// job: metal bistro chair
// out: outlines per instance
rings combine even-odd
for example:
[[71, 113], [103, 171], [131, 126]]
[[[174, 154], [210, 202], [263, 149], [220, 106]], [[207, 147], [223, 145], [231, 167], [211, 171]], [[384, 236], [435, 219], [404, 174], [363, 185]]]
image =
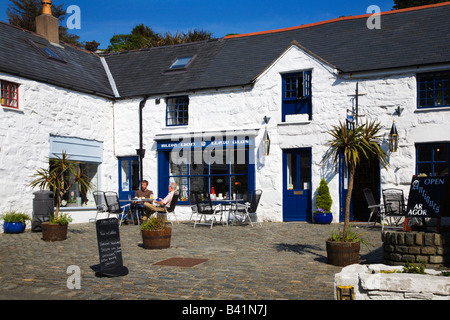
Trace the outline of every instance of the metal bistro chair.
[[[244, 223], [248, 218], [248, 220], [253, 228], [253, 224], [252, 217], [256, 217], [256, 213], [260, 199], [262, 194], [262, 190], [257, 190], [252, 192], [247, 195], [247, 201], [243, 204], [237, 203], [234, 209], [233, 226], [236, 217], [240, 218], [241, 223]], [[260, 226], [263, 225], [259, 221]]]
[[[172, 214], [174, 217], [176, 222], [178, 223], [178, 221], [175, 213], [175, 209], [179, 196], [179, 194], [175, 192], [172, 198], [171, 203], [169, 207], [170, 208], [168, 208], [164, 206], [164, 208], [166, 212], [166, 216], [169, 217], [169, 214]], [[171, 219], [168, 220], [171, 222], [172, 226], [173, 224], [173, 223]]]
[[107, 213], [107, 207], [104, 192], [102, 191], [94, 191], [93, 194], [96, 205], [97, 212], [93, 222], [96, 222], [98, 217], [98, 214], [101, 213]]
[[401, 227], [401, 222], [402, 218], [405, 218], [406, 210], [405, 201], [402, 189], [388, 188], [390, 189], [383, 189], [382, 194], [383, 192], [384, 214], [383, 213], [384, 219], [382, 229], [383, 231], [384, 224], [387, 223], [389, 224], [389, 227], [396, 228]]
[[[211, 229], [215, 221], [217, 221], [217, 215], [221, 215], [220, 216], [222, 222], [222, 213], [220, 209], [220, 205], [216, 206], [212, 205], [211, 199], [209, 194], [202, 200], [199, 193], [194, 193], [195, 201], [197, 206], [198, 218], [194, 223], [194, 229], [198, 225], [210, 225]], [[201, 223], [202, 217], [205, 222]]]
[[[120, 205], [118, 196], [117, 192], [109, 191], [108, 191], [104, 193], [107, 207], [108, 217], [108, 219], [111, 214], [113, 215], [117, 215], [117, 217], [120, 221], [119, 226], [121, 226], [124, 216], [128, 215], [127, 214], [126, 211], [130, 210], [131, 204], [129, 203], [125, 205], [121, 206]], [[131, 215], [133, 220], [134, 223], [134, 220], [133, 215]]]
[[366, 201], [367, 201], [368, 207], [370, 210], [370, 215], [368, 220], [368, 224], [369, 224], [371, 220], [373, 215], [375, 215], [374, 226], [376, 225], [377, 220], [383, 216], [384, 212], [384, 208], [383, 204], [379, 203], [377, 204], [375, 200], [372, 192], [370, 188], [366, 188], [363, 190]]
[[[193, 216], [197, 216], [198, 218], [198, 211], [196, 202], [195, 198], [195, 194], [194, 192], [190, 192], [189, 196], [189, 200], [191, 205], [191, 215], [189, 219], [189, 222], [192, 222]], [[194, 217], [194, 221], [195, 223], [195, 219]]]

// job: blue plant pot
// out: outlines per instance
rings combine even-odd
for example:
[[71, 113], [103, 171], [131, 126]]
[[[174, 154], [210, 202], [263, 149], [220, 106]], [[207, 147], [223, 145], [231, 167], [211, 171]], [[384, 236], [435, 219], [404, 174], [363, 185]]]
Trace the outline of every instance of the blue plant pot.
[[329, 213], [314, 213], [314, 222], [318, 224], [329, 224], [332, 222], [333, 216], [332, 218], [332, 213], [328, 212]]
[[4, 222], [3, 226], [5, 234], [6, 233], [23, 233], [27, 224], [20, 222]]

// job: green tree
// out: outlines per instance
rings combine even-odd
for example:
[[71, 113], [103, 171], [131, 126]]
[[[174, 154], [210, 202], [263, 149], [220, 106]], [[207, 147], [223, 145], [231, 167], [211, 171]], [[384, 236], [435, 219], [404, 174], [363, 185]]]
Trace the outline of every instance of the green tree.
[[[36, 17], [42, 14], [42, 0], [10, 0], [11, 3], [8, 5], [7, 12], [8, 19], [10, 24], [36, 33]], [[63, 8], [63, 4], [56, 6], [52, 3], [52, 15], [58, 19], [60, 23], [59, 32], [59, 37], [61, 40], [74, 46], [83, 47], [83, 43], [79, 41], [80, 37], [76, 35], [69, 33], [67, 28], [61, 25], [61, 24], [65, 17], [66, 13], [65, 9]]]
[[394, 4], [393, 9], [400, 9], [414, 7], [432, 4], [439, 3], [447, 2], [449, 0], [394, 0]]
[[149, 27], [143, 24], [139, 24], [133, 28], [130, 34], [122, 34], [114, 35], [110, 40], [111, 45], [107, 49], [108, 52], [116, 52], [162, 46], [179, 44], [198, 41], [207, 40], [212, 39], [212, 33], [202, 30], [191, 30], [186, 33], [174, 33], [167, 32], [163, 35], [155, 32]]
[[343, 238], [346, 239], [349, 229], [350, 206], [355, 173], [356, 169], [359, 164], [362, 157], [369, 159], [376, 158], [385, 169], [388, 165], [388, 158], [385, 152], [379, 146], [382, 140], [380, 133], [382, 126], [378, 123], [374, 122], [366, 123], [355, 128], [354, 130], [348, 129], [345, 123], [339, 122], [339, 126], [333, 126], [328, 133], [333, 137], [328, 143], [329, 148], [323, 157], [322, 163], [332, 158], [337, 172], [340, 155], [344, 157], [344, 162], [349, 172], [348, 190], [346, 198], [346, 202], [344, 223]]

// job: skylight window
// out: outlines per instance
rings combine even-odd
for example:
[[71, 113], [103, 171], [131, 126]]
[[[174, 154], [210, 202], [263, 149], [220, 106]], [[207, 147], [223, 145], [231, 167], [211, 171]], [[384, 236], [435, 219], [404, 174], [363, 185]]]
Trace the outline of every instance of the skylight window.
[[191, 60], [194, 57], [192, 56], [189, 56], [185, 57], [177, 58], [175, 62], [171, 65], [170, 69], [174, 69], [185, 68]]
[[51, 60], [58, 61], [58, 62], [67, 63], [67, 61], [59, 55], [53, 50], [49, 47], [47, 45], [30, 40], [29, 41], [34, 48], [45, 57]]

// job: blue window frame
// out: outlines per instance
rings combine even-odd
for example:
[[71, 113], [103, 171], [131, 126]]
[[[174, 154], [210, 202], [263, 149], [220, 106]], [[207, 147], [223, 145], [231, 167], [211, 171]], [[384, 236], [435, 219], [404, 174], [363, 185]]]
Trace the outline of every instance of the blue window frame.
[[448, 175], [450, 164], [450, 143], [424, 143], [422, 144], [416, 144], [416, 175], [425, 174], [428, 176], [441, 176]]
[[418, 104], [418, 108], [442, 107], [446, 106], [450, 106], [450, 71], [443, 72], [439, 72], [419, 74], [417, 76]]
[[167, 106], [166, 113], [166, 126], [171, 126], [188, 125], [188, 116], [189, 96], [181, 96], [179, 97], [175, 97], [167, 98], [166, 102]]
[[[180, 153], [176, 153], [177, 159], [172, 159], [173, 153], [163, 146], [166, 143], [159, 143], [158, 162], [158, 190], [163, 193], [166, 192], [169, 182], [175, 182], [179, 188], [180, 196], [179, 201], [189, 203], [189, 195], [193, 192], [198, 192], [206, 194], [211, 192], [213, 187], [217, 197], [221, 194], [223, 199], [228, 199], [232, 198], [234, 193], [239, 199], [244, 194], [255, 189], [255, 171], [254, 158], [252, 161], [252, 155], [253, 149], [248, 145], [242, 145], [238, 147], [229, 148], [209, 149], [207, 141], [204, 148], [185, 149]], [[173, 144], [168, 142], [167, 145]]]
[[307, 114], [310, 121], [312, 118], [311, 89], [311, 70], [301, 72], [286, 74], [282, 75], [282, 122], [286, 122], [286, 115], [301, 114]]

